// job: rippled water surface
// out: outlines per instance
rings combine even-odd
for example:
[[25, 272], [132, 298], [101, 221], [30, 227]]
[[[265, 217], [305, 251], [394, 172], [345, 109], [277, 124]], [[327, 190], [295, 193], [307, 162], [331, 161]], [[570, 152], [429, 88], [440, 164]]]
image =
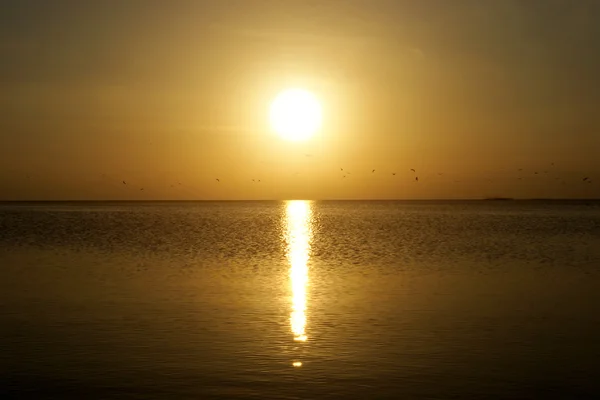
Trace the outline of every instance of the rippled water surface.
[[54, 203], [0, 204], [0, 392], [19, 398], [130, 399], [278, 398], [443, 399], [593, 398], [600, 389], [600, 202], [311, 202], [281, 202], [122, 203]]

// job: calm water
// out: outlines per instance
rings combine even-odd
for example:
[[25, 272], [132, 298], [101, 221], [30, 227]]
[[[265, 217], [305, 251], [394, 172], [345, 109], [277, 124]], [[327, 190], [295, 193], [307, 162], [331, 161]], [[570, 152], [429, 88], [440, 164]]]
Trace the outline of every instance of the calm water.
[[0, 212], [0, 394], [21, 398], [103, 399], [126, 398], [168, 399], [249, 398], [449, 399], [592, 398], [600, 389], [600, 202], [282, 202], [2, 204]]

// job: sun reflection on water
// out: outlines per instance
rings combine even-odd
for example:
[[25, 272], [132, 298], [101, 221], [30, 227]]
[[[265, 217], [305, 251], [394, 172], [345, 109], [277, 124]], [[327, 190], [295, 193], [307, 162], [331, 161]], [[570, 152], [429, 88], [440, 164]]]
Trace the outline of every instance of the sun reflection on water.
[[294, 336], [294, 341], [303, 342], [307, 341], [306, 328], [307, 319], [306, 315], [307, 299], [308, 273], [308, 262], [310, 255], [310, 245], [312, 233], [311, 226], [311, 203], [308, 201], [288, 201], [286, 207], [286, 221], [287, 231], [286, 235], [287, 249], [287, 255], [290, 266], [290, 278], [292, 295], [290, 320], [291, 330]]

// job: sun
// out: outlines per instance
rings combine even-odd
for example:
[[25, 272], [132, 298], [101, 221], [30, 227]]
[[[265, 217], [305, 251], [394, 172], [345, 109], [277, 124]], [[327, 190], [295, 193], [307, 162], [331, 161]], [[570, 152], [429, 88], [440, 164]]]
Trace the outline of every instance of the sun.
[[313, 136], [321, 128], [322, 118], [322, 111], [320, 103], [314, 94], [306, 90], [295, 88], [291, 88], [283, 91], [275, 98], [270, 107], [270, 123], [272, 128], [278, 135], [284, 139], [292, 141], [299, 141], [306, 140]]

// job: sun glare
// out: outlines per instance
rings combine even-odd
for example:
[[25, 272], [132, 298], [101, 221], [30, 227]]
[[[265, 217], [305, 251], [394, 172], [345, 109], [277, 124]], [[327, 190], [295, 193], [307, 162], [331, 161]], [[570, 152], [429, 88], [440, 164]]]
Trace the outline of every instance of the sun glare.
[[294, 141], [306, 140], [313, 136], [321, 127], [322, 115], [321, 105], [315, 95], [308, 91], [301, 89], [289, 89], [280, 93], [271, 104], [270, 111], [270, 122], [272, 129], [284, 139]]
[[308, 261], [310, 257], [311, 238], [312, 234], [311, 217], [312, 213], [310, 201], [289, 201], [286, 206], [287, 244], [287, 254], [290, 265], [290, 280], [292, 292], [292, 307], [290, 318], [291, 329], [296, 342], [303, 342], [307, 341], [306, 329], [307, 319], [307, 296], [308, 274]]

